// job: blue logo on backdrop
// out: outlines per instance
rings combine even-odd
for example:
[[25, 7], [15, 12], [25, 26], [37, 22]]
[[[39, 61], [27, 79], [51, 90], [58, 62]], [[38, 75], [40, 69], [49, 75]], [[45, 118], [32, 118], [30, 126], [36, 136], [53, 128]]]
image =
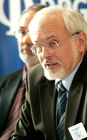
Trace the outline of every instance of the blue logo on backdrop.
[[24, 66], [23, 62], [20, 59], [18, 55], [18, 51], [17, 42], [15, 38], [12, 34], [13, 30], [15, 30], [15, 29], [17, 22], [17, 21], [21, 14], [23, 10], [29, 6], [30, 5], [34, 4], [34, 3], [38, 4], [39, 3], [49, 5], [47, 6], [54, 5], [58, 5], [62, 7], [65, 7], [74, 9], [79, 11], [84, 17], [87, 21], [87, 0], [54, 0], [0, 0], [0, 77], [18, 69]]

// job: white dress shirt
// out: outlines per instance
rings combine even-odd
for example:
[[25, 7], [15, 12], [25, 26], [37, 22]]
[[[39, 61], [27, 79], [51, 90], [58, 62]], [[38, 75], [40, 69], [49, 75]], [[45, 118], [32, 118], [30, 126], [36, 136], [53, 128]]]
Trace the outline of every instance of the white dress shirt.
[[[72, 82], [76, 72], [77, 72], [78, 69], [82, 61], [80, 61], [80, 62], [77, 66], [72, 73], [63, 80], [62, 81], [62, 82], [64, 86], [67, 90], [67, 96], [68, 98], [68, 93]], [[59, 81], [62, 79], [56, 79], [55, 82], [55, 84]]]

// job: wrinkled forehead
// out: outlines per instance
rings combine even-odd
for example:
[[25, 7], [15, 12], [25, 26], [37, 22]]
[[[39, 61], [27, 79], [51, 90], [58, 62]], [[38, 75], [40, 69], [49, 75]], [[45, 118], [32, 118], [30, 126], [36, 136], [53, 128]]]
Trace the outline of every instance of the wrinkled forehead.
[[53, 32], [61, 29], [62, 31], [64, 27], [65, 30], [65, 28], [64, 24], [61, 14], [54, 11], [54, 12], [49, 11], [48, 13], [48, 11], [46, 12], [47, 11], [39, 13], [38, 14], [34, 16], [34, 17], [30, 23], [28, 27], [29, 29], [30, 35], [33, 42], [35, 41], [37, 35], [41, 36], [45, 36], [49, 33], [55, 33]]

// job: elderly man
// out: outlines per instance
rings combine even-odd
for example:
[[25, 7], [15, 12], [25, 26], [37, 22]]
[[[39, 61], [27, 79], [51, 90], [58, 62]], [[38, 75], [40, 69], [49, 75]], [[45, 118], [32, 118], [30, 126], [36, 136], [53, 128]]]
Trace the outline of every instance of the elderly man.
[[27, 138], [31, 140], [35, 139], [42, 140], [42, 139], [47, 140], [70, 140], [74, 139], [75, 140], [85, 138], [87, 137], [86, 131], [87, 129], [87, 56], [86, 52], [87, 42], [87, 24], [83, 17], [79, 13], [72, 10], [64, 9], [55, 6], [49, 7], [38, 12], [30, 23], [29, 28], [31, 39], [34, 45], [32, 48], [32, 52], [37, 55], [39, 60], [42, 67], [39, 65], [31, 69], [28, 74], [27, 81], [27, 87], [26, 104], [22, 107], [21, 117], [17, 124], [15, 131], [13, 135], [13, 140], [22, 138], [25, 139]]
[[35, 4], [30, 6], [29, 6], [22, 14], [18, 22], [18, 28], [16, 32], [15, 33], [16, 38], [17, 38], [19, 53], [19, 55], [21, 59], [25, 64], [24, 68], [14, 72], [8, 75], [7, 75], [0, 79], [0, 140], [6, 140], [10, 138], [10, 136], [14, 129], [16, 123], [19, 118], [20, 113], [20, 109], [25, 100], [25, 95], [26, 91], [25, 82], [27, 70], [32, 67], [39, 63], [37, 56], [33, 55], [30, 49], [31, 48], [33, 44], [31, 40], [30, 39], [29, 35], [28, 26], [32, 18], [33, 18], [37, 11], [38, 11], [41, 9], [46, 7], [45, 5], [39, 4]]

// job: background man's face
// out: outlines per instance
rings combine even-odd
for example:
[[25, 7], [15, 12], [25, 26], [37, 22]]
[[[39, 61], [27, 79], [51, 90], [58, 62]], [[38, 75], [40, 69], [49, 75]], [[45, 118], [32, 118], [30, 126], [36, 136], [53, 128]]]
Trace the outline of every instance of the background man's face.
[[22, 16], [19, 22], [19, 34], [17, 38], [18, 43], [19, 55], [22, 60], [25, 64], [28, 64], [33, 65], [37, 63], [38, 61], [37, 57], [33, 55], [30, 49], [31, 48], [33, 44], [30, 39], [29, 35], [28, 26], [31, 20], [35, 14], [36, 12], [32, 10], [29, 11]]

